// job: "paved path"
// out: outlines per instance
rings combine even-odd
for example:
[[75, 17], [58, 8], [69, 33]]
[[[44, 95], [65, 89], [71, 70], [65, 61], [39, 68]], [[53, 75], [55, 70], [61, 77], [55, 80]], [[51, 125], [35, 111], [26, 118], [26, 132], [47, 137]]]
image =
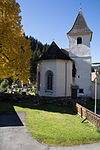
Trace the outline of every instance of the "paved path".
[[40, 143], [32, 137], [29, 133], [27, 129], [24, 125], [25, 112], [19, 112], [18, 114], [14, 112], [15, 113], [6, 113], [4, 116], [3, 112], [1, 115], [0, 113], [0, 150], [100, 150], [100, 143], [89, 144], [77, 146], [70, 146], [66, 147], [56, 146], [51, 146], [44, 144]]

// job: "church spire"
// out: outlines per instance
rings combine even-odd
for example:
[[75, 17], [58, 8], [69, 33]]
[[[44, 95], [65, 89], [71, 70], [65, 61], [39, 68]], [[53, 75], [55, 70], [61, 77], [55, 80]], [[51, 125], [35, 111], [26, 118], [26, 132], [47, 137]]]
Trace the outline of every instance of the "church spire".
[[90, 34], [91, 36], [91, 40], [92, 38], [92, 32], [89, 28], [82, 13], [82, 11], [79, 11], [78, 15], [75, 21], [73, 26], [69, 32], [66, 34], [70, 36], [73, 35], [78, 35], [83, 34], [81, 35]]

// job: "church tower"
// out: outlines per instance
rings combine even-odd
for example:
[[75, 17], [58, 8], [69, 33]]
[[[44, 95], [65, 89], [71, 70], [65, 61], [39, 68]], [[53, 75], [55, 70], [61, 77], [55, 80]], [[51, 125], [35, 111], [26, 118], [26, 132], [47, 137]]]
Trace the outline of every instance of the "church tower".
[[90, 47], [90, 43], [92, 39], [92, 32], [89, 28], [87, 24], [81, 11], [78, 14], [78, 15], [72, 28], [67, 34], [69, 41], [69, 56], [73, 59], [75, 64], [76, 72], [75, 76], [73, 78], [73, 83], [71, 88], [72, 92], [72, 96], [82, 96], [91, 97], [91, 58]]

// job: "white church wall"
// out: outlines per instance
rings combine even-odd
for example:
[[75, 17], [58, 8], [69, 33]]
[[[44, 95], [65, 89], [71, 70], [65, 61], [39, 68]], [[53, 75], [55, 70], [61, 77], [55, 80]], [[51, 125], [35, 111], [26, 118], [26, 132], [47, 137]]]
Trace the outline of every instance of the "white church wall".
[[72, 77], [72, 62], [70, 61], [60, 60], [56, 60], [56, 64], [57, 62], [56, 67], [56, 72], [57, 70], [56, 75], [56, 95], [57, 97], [61, 96], [64, 97], [71, 96], [71, 91]]
[[[81, 89], [85, 90], [84, 91], [83, 93], [79, 93], [79, 90], [78, 91], [78, 96], [91, 96], [91, 61], [90, 46], [90, 35], [80, 35], [78, 36], [73, 36], [69, 37], [69, 45], [70, 49], [69, 54], [70, 56], [75, 62], [77, 73], [76, 72], [75, 84], [79, 86], [79, 89]], [[80, 37], [82, 38], [82, 44], [77, 44], [77, 38]]]
[[66, 90], [67, 96], [71, 96], [71, 92], [72, 78], [72, 62], [70, 61], [68, 61], [67, 66], [67, 76], [66, 80], [67, 84], [66, 82], [67, 87]]
[[[44, 96], [58, 97], [62, 97], [71, 96], [71, 92], [72, 76], [72, 63], [71, 61], [59, 60], [46, 60], [39, 62], [37, 69], [38, 67], [40, 71], [40, 91], [38, 91], [38, 94]], [[52, 91], [48, 90], [46, 90], [46, 80], [45, 75], [48, 70], [52, 71], [53, 73], [53, 89]], [[66, 74], [65, 72], [66, 70]]]
[[76, 63], [76, 69], [77, 71], [75, 80], [75, 84], [78, 85], [79, 85], [79, 89], [83, 89], [84, 91], [84, 93], [78, 93], [78, 96], [84, 95], [87, 96], [91, 96], [91, 65], [90, 61], [91, 63], [91, 58], [76, 58], [78, 59], [74, 59]]
[[61, 97], [65, 96], [65, 61], [63, 60], [56, 60], [56, 95], [57, 97]]
[[[40, 70], [40, 91], [38, 91], [39, 95], [45, 96], [49, 96], [54, 97], [56, 94], [56, 83], [55, 85], [56, 81], [55, 82], [56, 78], [55, 76], [56, 72], [56, 68], [55, 70], [56, 66], [56, 61], [54, 60], [50, 61], [52, 60], [46, 60], [39, 62], [39, 65], [38, 63]], [[45, 75], [48, 70], [52, 71], [53, 73], [53, 90], [52, 91], [48, 90], [46, 90], [46, 80]]]
[[[81, 57], [87, 57], [91, 55], [90, 52], [90, 35], [84, 35], [80, 36], [73, 36], [69, 37], [69, 46], [70, 50], [69, 53], [70, 51], [70, 56], [73, 57], [78, 57], [76, 56]], [[77, 38], [80, 37], [82, 38], [82, 44], [77, 44]]]

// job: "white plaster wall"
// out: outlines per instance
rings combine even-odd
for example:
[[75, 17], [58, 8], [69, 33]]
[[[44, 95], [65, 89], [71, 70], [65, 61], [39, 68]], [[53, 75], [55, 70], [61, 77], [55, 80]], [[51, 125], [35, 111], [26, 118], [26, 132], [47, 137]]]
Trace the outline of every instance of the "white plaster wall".
[[[81, 57], [87, 57], [91, 55], [90, 52], [90, 35], [83, 35], [81, 36], [73, 36], [69, 37], [69, 41], [70, 55], [72, 57], [78, 57], [76, 56]], [[82, 38], [82, 44], [77, 44], [77, 38], [80, 37]]]
[[[59, 60], [46, 60], [42, 61], [38, 63], [38, 67], [36, 68], [40, 68], [37, 70], [40, 70], [40, 91], [38, 91], [39, 95], [46, 96], [56, 97], [60, 97], [71, 96], [71, 92], [72, 76], [72, 63], [71, 61]], [[53, 72], [53, 91], [47, 91], [45, 86], [46, 84], [45, 77], [45, 73], [49, 70]], [[65, 72], [66, 69], [66, 74]], [[66, 80], [65, 78], [66, 76]], [[66, 88], [65, 86], [66, 84]]]
[[[79, 89], [78, 92], [78, 96], [84, 95], [85, 96], [91, 96], [91, 61], [90, 46], [90, 35], [84, 35], [80, 36], [81, 35], [77, 36], [73, 36], [69, 37], [69, 45], [70, 49], [69, 54], [71, 58], [75, 61], [77, 73], [76, 74], [75, 83], [77, 86], [78, 84], [80, 89], [84, 89], [84, 93], [82, 94], [83, 93], [79, 93]], [[82, 37], [82, 44], [77, 44], [77, 39], [78, 37]]]
[[71, 91], [72, 77], [72, 62], [70, 61], [61, 60], [57, 60], [56, 63], [56, 72], [57, 70], [56, 75], [56, 96], [62, 96], [66, 97], [67, 96], [71, 96]]
[[[92, 82], [92, 97], [94, 100], [95, 96], [95, 82]], [[97, 99], [99, 99], [100, 101], [100, 84], [97, 84]]]
[[70, 61], [68, 61], [67, 66], [67, 76], [66, 83], [67, 81], [67, 86], [66, 90], [67, 96], [71, 96], [71, 92], [72, 78], [72, 62]]
[[87, 96], [91, 96], [91, 65], [90, 61], [91, 63], [91, 58], [78, 58], [74, 59], [76, 63], [76, 69], [77, 71], [75, 81], [75, 83], [77, 86], [78, 84], [80, 89], [84, 89], [84, 93], [82, 94], [83, 93], [78, 93], [78, 96], [82, 95]]
[[[50, 61], [52, 60], [47, 60], [49, 61], [45, 60], [40, 62], [39, 61], [38, 65], [40, 69], [40, 91], [38, 91], [39, 95], [45, 96], [49, 96], [54, 97], [56, 96], [56, 77], [55, 79], [56, 71], [56, 61], [54, 60]], [[53, 73], [53, 89], [52, 93], [51, 91], [47, 91], [46, 88], [46, 80], [45, 75], [48, 70], [52, 71]]]
[[71, 96], [71, 91], [72, 77], [72, 62], [70, 61], [61, 60], [57, 60], [56, 63], [56, 72], [57, 70], [56, 75], [56, 96], [59, 96], [57, 97], [61, 96], [68, 97], [66, 96]]
[[65, 61], [63, 60], [56, 60], [56, 95], [57, 97], [61, 97], [65, 96]]

